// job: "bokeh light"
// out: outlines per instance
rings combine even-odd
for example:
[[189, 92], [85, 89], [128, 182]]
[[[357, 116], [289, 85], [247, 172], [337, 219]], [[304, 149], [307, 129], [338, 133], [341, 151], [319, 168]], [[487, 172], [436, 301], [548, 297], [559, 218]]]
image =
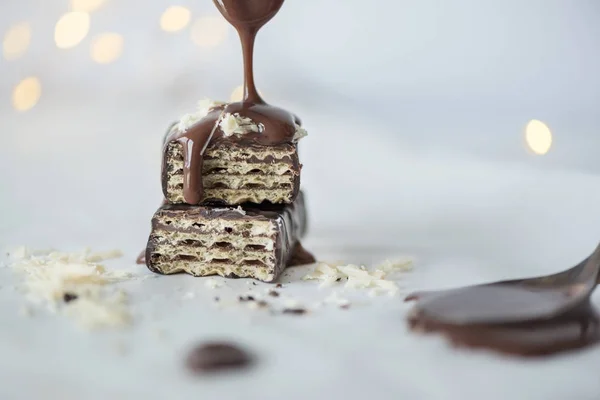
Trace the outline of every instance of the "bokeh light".
[[57, 47], [64, 49], [72, 48], [79, 44], [88, 34], [90, 27], [90, 15], [84, 12], [69, 12], [61, 17], [57, 23], [55, 28], [55, 32], [54, 36]]
[[96, 10], [102, 6], [105, 2], [105, 0], [71, 0], [71, 11], [91, 12]]
[[28, 22], [23, 22], [11, 26], [4, 36], [3, 43], [3, 57], [7, 60], [14, 60], [22, 56], [27, 50], [31, 41], [31, 28]]
[[537, 120], [530, 120], [525, 129], [525, 140], [530, 150], [536, 154], [541, 155], [546, 154], [550, 149], [552, 145], [552, 134], [548, 126], [544, 122]]
[[37, 104], [41, 95], [41, 84], [38, 78], [34, 77], [28, 77], [20, 82], [14, 89], [12, 95], [12, 104], [15, 109], [19, 111], [27, 111]]
[[119, 34], [115, 33], [104, 33], [93, 38], [90, 51], [91, 58], [96, 62], [102, 64], [106, 64], [114, 62], [115, 60], [119, 58], [123, 51], [124, 41], [123, 37]]
[[219, 16], [205, 16], [196, 20], [192, 26], [191, 37], [194, 43], [199, 46], [208, 48], [215, 47], [222, 43], [226, 39], [229, 29], [229, 25], [225, 19]]
[[174, 32], [179, 31], [185, 28], [189, 23], [191, 18], [191, 14], [190, 10], [184, 7], [180, 6], [171, 6], [165, 10], [160, 19], [160, 25], [161, 29], [167, 32]]

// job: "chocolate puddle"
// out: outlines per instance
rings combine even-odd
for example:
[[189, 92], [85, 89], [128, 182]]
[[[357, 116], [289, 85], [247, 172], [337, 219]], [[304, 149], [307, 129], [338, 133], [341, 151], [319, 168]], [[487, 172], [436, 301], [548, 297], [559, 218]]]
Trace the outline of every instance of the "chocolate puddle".
[[462, 347], [484, 348], [513, 355], [532, 356], [548, 355], [589, 346], [600, 342], [600, 320], [596, 310], [589, 299], [600, 277], [600, 245], [590, 257], [578, 265], [564, 272], [544, 277], [499, 282], [455, 289], [417, 293], [407, 296], [407, 301], [416, 300], [416, 305], [408, 319], [409, 327], [415, 331], [440, 333], [448, 338], [454, 345]]

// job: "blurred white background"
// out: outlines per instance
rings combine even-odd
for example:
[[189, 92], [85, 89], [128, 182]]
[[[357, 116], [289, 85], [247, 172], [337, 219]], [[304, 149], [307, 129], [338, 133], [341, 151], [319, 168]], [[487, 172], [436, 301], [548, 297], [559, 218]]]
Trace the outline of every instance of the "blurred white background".
[[[258, 36], [255, 62], [257, 83], [266, 100], [301, 115], [310, 135], [301, 142], [302, 178], [309, 202], [312, 230], [305, 244], [320, 258], [370, 263], [401, 254], [416, 254], [417, 264], [405, 289], [442, 287], [557, 271], [580, 261], [600, 240], [600, 73], [600, 0], [287, 0], [279, 13]], [[120, 248], [126, 252], [121, 264], [130, 266], [147, 239], [150, 218], [161, 199], [159, 177], [162, 135], [169, 124], [205, 97], [226, 100], [238, 96], [242, 81], [241, 50], [234, 30], [219, 16], [211, 0], [0, 0], [0, 247], [25, 244], [37, 248]], [[300, 320], [273, 319], [252, 325], [199, 304], [181, 305], [181, 288], [204, 287], [201, 281], [180, 276], [148, 281], [135, 294], [140, 311], [166, 310], [164, 320], [144, 320], [132, 337], [134, 356], [116, 359], [98, 336], [75, 335], [59, 318], [19, 318], [20, 294], [10, 290], [10, 270], [0, 270], [0, 335], [2, 390], [32, 399], [61, 389], [62, 398], [132, 398], [143, 393], [143, 398], [196, 398], [199, 393], [237, 399], [240, 393], [259, 398], [348, 398], [378, 397], [420, 399], [597, 399], [600, 389], [597, 371], [599, 349], [532, 363], [485, 354], [456, 351], [438, 339], [423, 340], [400, 329], [407, 306], [392, 298], [348, 313], [322, 313]], [[267, 364], [244, 379], [219, 380], [181, 386], [176, 350], [207, 334], [240, 337], [262, 352]], [[150, 326], [160, 323], [169, 330], [173, 341], [158, 346]], [[164, 381], [153, 378], [164, 371]]]
[[[303, 182], [311, 202], [314, 231], [328, 232], [341, 226], [367, 229], [377, 221], [391, 231], [401, 226], [426, 227], [454, 209], [485, 213], [514, 209], [525, 191], [543, 178], [558, 191], [558, 182], [548, 174], [558, 171], [594, 176], [600, 172], [596, 149], [600, 148], [600, 4], [597, 0], [420, 1], [290, 0], [259, 35], [256, 52], [256, 80], [267, 101], [291, 109], [302, 117], [310, 135], [302, 142]], [[13, 242], [51, 238], [58, 220], [75, 230], [71, 235], [81, 241], [107, 235], [107, 224], [120, 227], [110, 232], [110, 240], [143, 240], [149, 218], [160, 200], [159, 175], [161, 138], [168, 124], [204, 97], [223, 99], [239, 96], [242, 81], [240, 48], [235, 31], [221, 18], [210, 0], [25, 0], [5, 2], [1, 3], [0, 32], [3, 36], [3, 56], [0, 65], [0, 131], [1, 203], [6, 205], [0, 228]], [[419, 219], [425, 208], [431, 216]], [[395, 210], [382, 214], [385, 205]]]

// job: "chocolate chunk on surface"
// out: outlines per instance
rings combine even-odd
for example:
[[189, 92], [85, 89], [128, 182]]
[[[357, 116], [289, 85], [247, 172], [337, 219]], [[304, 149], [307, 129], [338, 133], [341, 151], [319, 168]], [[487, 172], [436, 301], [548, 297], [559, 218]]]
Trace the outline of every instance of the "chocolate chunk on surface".
[[185, 363], [188, 369], [194, 373], [200, 373], [215, 372], [230, 369], [234, 369], [246, 367], [253, 361], [251, 355], [236, 345], [229, 343], [214, 342], [199, 345], [191, 350], [188, 354]]
[[79, 296], [76, 294], [68, 292], [65, 292], [63, 295], [63, 301], [66, 303], [68, 303], [77, 299], [78, 299]]
[[302, 308], [287, 308], [282, 311], [283, 314], [302, 315], [306, 314], [307, 312], [307, 310]]
[[[218, 203], [226, 205], [235, 205], [248, 202], [258, 204], [265, 202], [276, 204], [293, 202], [299, 193], [300, 181], [300, 167], [296, 144], [288, 143], [273, 146], [245, 145], [233, 142], [219, 142], [208, 147], [203, 158], [202, 177], [204, 191], [201, 203]], [[163, 192], [169, 203], [177, 204], [184, 203], [184, 158], [182, 145], [178, 142], [170, 142], [164, 147], [162, 180]]]
[[185, 205], [166, 205], [159, 208], [152, 219], [152, 229], [148, 242], [146, 258], [148, 268], [156, 273], [169, 274], [184, 272], [197, 276], [219, 275], [225, 277], [234, 277], [252, 278], [267, 282], [274, 282], [291, 260], [296, 243], [306, 230], [306, 219], [303, 195], [301, 193], [293, 204], [283, 205], [247, 205], [236, 208], [221, 208]]

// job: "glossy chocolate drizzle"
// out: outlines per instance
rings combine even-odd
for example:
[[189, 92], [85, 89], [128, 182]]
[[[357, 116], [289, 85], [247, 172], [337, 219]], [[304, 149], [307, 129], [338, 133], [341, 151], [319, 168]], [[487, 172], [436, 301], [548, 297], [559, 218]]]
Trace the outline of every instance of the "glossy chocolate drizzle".
[[[298, 127], [301, 123], [300, 119], [293, 114], [280, 108], [269, 105], [261, 98], [254, 83], [253, 64], [253, 52], [256, 35], [262, 26], [272, 19], [282, 6], [284, 0], [213, 0], [220, 12], [236, 29], [242, 44], [244, 67], [244, 101], [214, 106], [209, 110], [208, 114], [184, 131], [173, 128], [165, 143], [165, 152], [169, 142], [178, 142], [183, 146], [184, 166], [184, 184], [183, 193], [185, 202], [189, 204], [199, 204], [203, 197], [203, 185], [202, 178], [203, 154], [208, 146], [221, 142], [230, 142], [250, 146], [265, 146], [292, 143]], [[225, 135], [219, 125], [222, 117], [228, 114], [237, 114], [241, 117], [250, 118], [259, 128], [257, 132], [253, 131], [242, 134]]]

